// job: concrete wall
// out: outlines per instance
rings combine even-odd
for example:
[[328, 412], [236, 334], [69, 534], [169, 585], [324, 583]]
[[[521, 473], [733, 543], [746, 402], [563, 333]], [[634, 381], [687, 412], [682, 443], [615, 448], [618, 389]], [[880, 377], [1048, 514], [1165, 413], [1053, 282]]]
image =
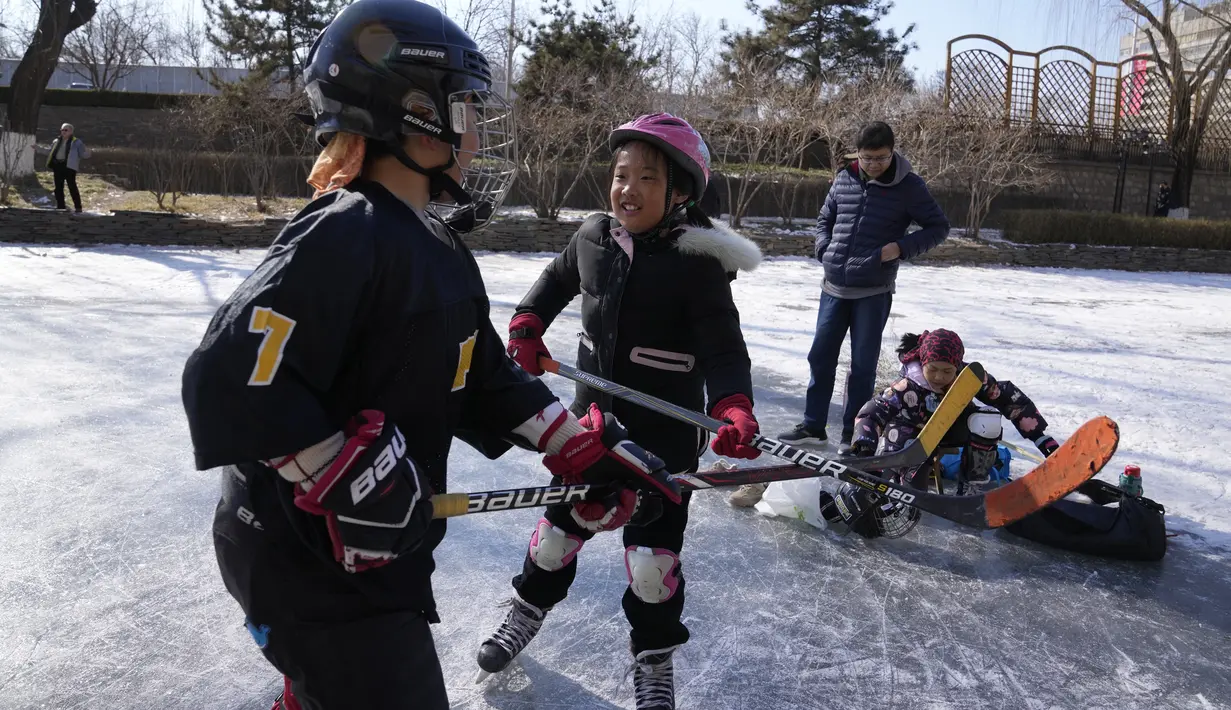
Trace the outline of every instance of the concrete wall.
[[[85, 245], [106, 244], [171, 245], [246, 248], [263, 248], [269, 245], [286, 222], [282, 219], [269, 219], [259, 222], [218, 222], [153, 212], [118, 212], [111, 215], [73, 214], [54, 210], [0, 209], [0, 242]], [[928, 264], [990, 264], [1140, 271], [1187, 271], [1231, 274], [1231, 252], [1183, 249], [1098, 247], [1081, 245], [1041, 245], [1017, 247], [952, 238], [917, 262]], [[497, 221], [478, 234], [467, 236], [467, 242], [475, 251], [559, 252], [580, 224], [511, 218]], [[811, 237], [755, 237], [766, 256], [812, 256]]]

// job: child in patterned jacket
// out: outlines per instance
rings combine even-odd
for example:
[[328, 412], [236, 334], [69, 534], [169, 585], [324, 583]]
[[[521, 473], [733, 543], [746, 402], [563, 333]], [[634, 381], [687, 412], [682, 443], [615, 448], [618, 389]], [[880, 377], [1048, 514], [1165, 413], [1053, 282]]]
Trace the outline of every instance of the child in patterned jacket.
[[[918, 435], [964, 366], [964, 346], [957, 333], [940, 329], [905, 335], [897, 351], [902, 364], [901, 377], [862, 407], [856, 419], [852, 450], [854, 457], [899, 451]], [[957, 489], [959, 495], [977, 492], [989, 479], [989, 474], [997, 461], [997, 451], [1002, 431], [1001, 417], [1009, 419], [1022, 436], [1032, 441], [1046, 457], [1058, 448], [1058, 443], [1046, 432], [1047, 422], [1029, 397], [1010, 381], [999, 381], [985, 373], [981, 390], [942, 439], [941, 446], [960, 446], [962, 450]], [[833, 494], [821, 491], [821, 513], [831, 522], [842, 522], [864, 537], [898, 537], [907, 533], [919, 519], [915, 509], [879, 499], [873, 494], [846, 481]], [[892, 473], [918, 489], [925, 489], [927, 464], [912, 470]]]
[[[897, 351], [902, 365], [901, 378], [862, 407], [856, 419], [852, 453], [857, 456], [896, 451], [904, 447], [923, 427], [964, 365], [964, 346], [958, 334], [948, 330], [939, 329], [904, 336]], [[1045, 457], [1059, 447], [1054, 438], [1046, 433], [1047, 422], [1031, 399], [1008, 379], [1000, 381], [985, 373], [982, 389], [946, 435], [942, 444], [962, 447], [962, 461], [958, 484], [985, 483], [997, 459], [997, 447], [1002, 431], [1001, 417], [1007, 418], [1022, 436], [1032, 441]]]

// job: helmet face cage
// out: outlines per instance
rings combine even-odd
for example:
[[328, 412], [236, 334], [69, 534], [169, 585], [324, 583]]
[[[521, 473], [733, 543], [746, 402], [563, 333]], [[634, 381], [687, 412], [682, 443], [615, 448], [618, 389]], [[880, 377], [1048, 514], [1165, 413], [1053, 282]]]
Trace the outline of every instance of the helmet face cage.
[[876, 515], [876, 524], [880, 531], [882, 536], [890, 539], [903, 537], [915, 527], [921, 518], [921, 514], [918, 509], [895, 501], [878, 501], [878, 511], [870, 511], [869, 515]]
[[[430, 177], [433, 184], [433, 209], [445, 219], [453, 212], [466, 211], [481, 218], [470, 223], [476, 226], [486, 223], [507, 194], [515, 176], [516, 158], [511, 106], [491, 89], [491, 67], [468, 34], [435, 8], [423, 3], [403, 0], [359, 0], [343, 9], [315, 40], [303, 75], [318, 143], [325, 146], [333, 134], [343, 132], [357, 134], [391, 148], [401, 163]], [[402, 148], [406, 135], [427, 135], [452, 145], [452, 160], [446, 165], [419, 169]], [[440, 180], [454, 182], [441, 174], [455, 165], [460, 166], [462, 191], [455, 185], [439, 192]]]
[[[432, 202], [433, 211], [447, 222], [460, 209], [474, 209], [476, 213], [475, 229], [487, 224], [507, 196], [516, 176], [517, 164], [515, 129], [512, 106], [497, 93], [492, 91], [472, 90], [451, 94], [448, 98], [448, 129], [460, 138], [454, 149], [455, 158], [461, 167], [462, 185], [477, 205], [471, 208], [448, 202]], [[470, 132], [477, 134], [477, 141], [466, 140], [463, 135]]]

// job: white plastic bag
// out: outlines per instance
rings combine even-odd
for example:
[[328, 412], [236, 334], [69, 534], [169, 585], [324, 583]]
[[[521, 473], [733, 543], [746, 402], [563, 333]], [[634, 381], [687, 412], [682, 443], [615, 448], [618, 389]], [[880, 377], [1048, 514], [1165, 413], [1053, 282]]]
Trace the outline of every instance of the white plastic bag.
[[821, 514], [818, 497], [822, 487], [820, 477], [774, 482], [769, 484], [761, 500], [755, 507], [757, 512], [770, 517], [779, 516], [798, 519], [820, 529], [827, 529], [827, 524]]

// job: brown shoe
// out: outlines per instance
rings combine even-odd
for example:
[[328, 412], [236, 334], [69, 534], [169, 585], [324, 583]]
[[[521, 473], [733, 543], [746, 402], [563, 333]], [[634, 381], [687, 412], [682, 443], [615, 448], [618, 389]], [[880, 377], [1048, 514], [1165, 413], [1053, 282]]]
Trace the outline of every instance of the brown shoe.
[[755, 484], [746, 484], [741, 486], [728, 497], [728, 501], [732, 506], [744, 508], [753, 507], [761, 500], [768, 485], [767, 483], [757, 483]]

